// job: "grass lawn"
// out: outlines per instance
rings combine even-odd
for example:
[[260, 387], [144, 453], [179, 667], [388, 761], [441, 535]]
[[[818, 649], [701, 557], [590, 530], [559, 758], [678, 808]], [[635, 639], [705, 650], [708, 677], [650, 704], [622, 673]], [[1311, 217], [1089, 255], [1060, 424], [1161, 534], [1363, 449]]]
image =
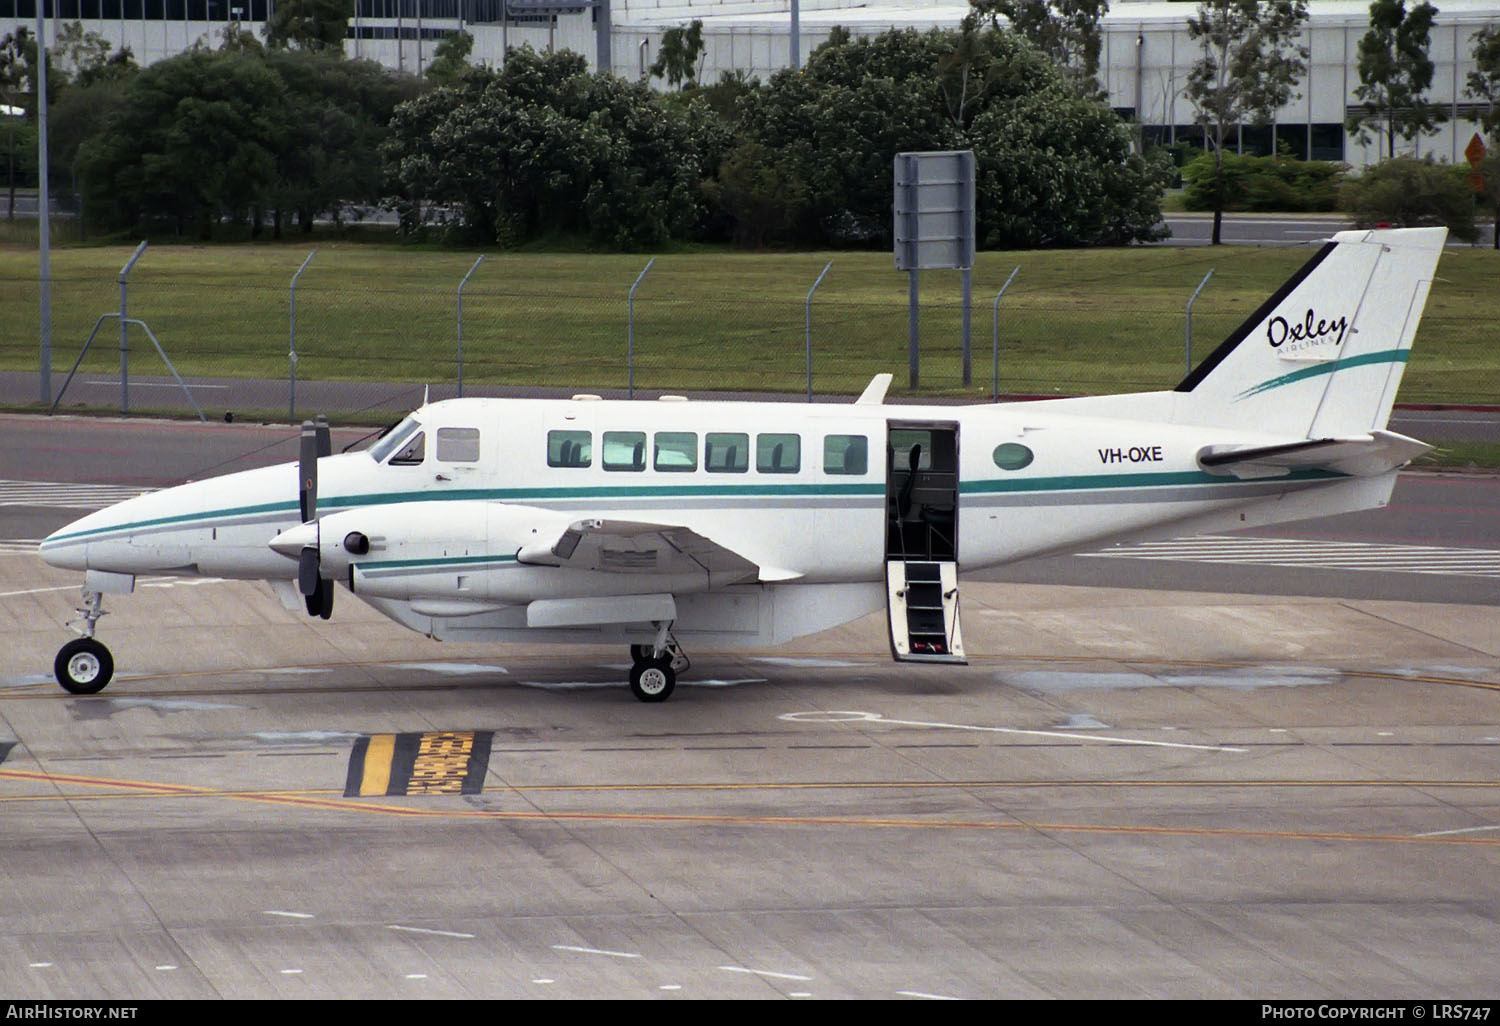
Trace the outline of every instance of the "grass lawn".
[[[1022, 269], [999, 306], [999, 387], [1006, 393], [1082, 394], [1172, 387], [1186, 372], [1184, 305], [1207, 271], [1215, 272], [1192, 310], [1193, 358], [1202, 358], [1311, 254], [1311, 248], [1194, 247], [981, 253], [973, 276], [972, 385], [961, 384], [961, 283], [958, 272], [925, 272], [921, 290], [922, 393], [986, 395], [992, 386], [992, 300], [1014, 267]], [[310, 242], [227, 246], [151, 245], [129, 281], [129, 315], [147, 321], [184, 377], [288, 377], [291, 278], [312, 248], [318, 249], [296, 289], [297, 380], [360, 380], [442, 384], [458, 378], [456, 289], [479, 253], [321, 239]], [[635, 386], [644, 390], [750, 389], [800, 393], [806, 386], [804, 299], [827, 261], [834, 265], [813, 298], [811, 327], [816, 391], [855, 394], [879, 371], [893, 372], [899, 393], [907, 383], [907, 280], [886, 252], [746, 253], [723, 248], [659, 254], [635, 297]], [[619, 388], [627, 384], [627, 297], [649, 254], [490, 253], [463, 291], [464, 383]], [[1500, 253], [1476, 248], [1445, 253], [1399, 398], [1406, 402], [1500, 403]], [[54, 376], [67, 373], [99, 315], [119, 310], [118, 275], [134, 246], [55, 248], [52, 255]], [[37, 369], [37, 263], [34, 247], [20, 240], [0, 244], [0, 370]], [[83, 368], [92, 373], [119, 373], [119, 326], [106, 321]], [[144, 334], [132, 331], [132, 374], [165, 372]]]

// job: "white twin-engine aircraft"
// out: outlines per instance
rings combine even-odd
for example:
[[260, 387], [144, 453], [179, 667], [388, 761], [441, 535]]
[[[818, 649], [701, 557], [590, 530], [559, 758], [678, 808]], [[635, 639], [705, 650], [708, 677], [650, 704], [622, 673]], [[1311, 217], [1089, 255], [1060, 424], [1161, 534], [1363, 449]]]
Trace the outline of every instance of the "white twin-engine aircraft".
[[112, 657], [93, 636], [104, 593], [129, 593], [138, 575], [199, 575], [268, 581], [288, 605], [328, 619], [336, 582], [398, 623], [440, 641], [628, 643], [632, 691], [643, 701], [665, 701], [686, 664], [678, 638], [713, 647], [776, 645], [887, 607], [893, 656], [902, 661], [963, 662], [957, 572], [1120, 541], [1221, 531], [1378, 507], [1387, 503], [1399, 468], [1430, 447], [1385, 429], [1447, 232], [1442, 228], [1339, 232], [1173, 391], [957, 407], [883, 405], [891, 375], [879, 375], [851, 406], [745, 402], [461, 399], [425, 404], [366, 450], [331, 455], [326, 426], [303, 425], [301, 461], [182, 485], [132, 499], [73, 522], [40, 543], [46, 562], [86, 573], [78, 634], [55, 658], [56, 678], [71, 693], [97, 693], [113, 675]]

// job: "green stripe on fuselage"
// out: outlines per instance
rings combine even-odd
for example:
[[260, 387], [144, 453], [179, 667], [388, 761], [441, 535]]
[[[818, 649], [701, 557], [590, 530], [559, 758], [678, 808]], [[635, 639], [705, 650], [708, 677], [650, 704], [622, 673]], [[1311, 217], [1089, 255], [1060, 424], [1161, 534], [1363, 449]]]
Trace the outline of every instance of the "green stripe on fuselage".
[[[792, 501], [800, 497], [839, 497], [866, 498], [883, 495], [886, 487], [879, 482], [850, 484], [722, 485], [684, 486], [596, 486], [532, 489], [471, 489], [412, 492], [381, 492], [329, 497], [319, 502], [324, 511], [431, 501], [488, 501], [526, 504], [551, 501], [593, 499], [624, 501], [672, 498], [703, 500], [759, 497]], [[1194, 485], [1232, 485], [1245, 483], [1236, 478], [1195, 471], [1180, 471], [983, 479], [962, 482], [960, 492], [967, 495], [1133, 489]], [[51, 537], [50, 543], [60, 545], [149, 529], [211, 527], [230, 519], [285, 514], [295, 517], [299, 506], [295, 500], [227, 508], [210, 512], [171, 515]], [[1328, 471], [1300, 470], [1274, 480], [1291, 482], [1325, 480], [1345, 476]]]

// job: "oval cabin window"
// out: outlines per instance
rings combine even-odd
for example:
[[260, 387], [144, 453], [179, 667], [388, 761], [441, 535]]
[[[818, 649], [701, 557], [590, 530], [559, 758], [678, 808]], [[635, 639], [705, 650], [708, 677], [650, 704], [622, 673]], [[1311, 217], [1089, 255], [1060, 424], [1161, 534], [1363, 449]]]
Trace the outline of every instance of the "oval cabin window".
[[992, 455], [995, 463], [1001, 470], [1014, 471], [1022, 469], [1031, 464], [1034, 458], [1034, 452], [1026, 446], [1018, 443], [1009, 442], [1001, 444], [995, 448]]

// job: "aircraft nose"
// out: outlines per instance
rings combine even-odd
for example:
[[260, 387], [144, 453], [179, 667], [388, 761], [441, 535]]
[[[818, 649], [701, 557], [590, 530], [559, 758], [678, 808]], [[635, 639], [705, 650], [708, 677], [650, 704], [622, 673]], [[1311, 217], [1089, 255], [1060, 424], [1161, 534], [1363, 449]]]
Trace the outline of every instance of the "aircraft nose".
[[46, 563], [57, 568], [82, 571], [87, 569], [87, 539], [81, 536], [80, 526], [89, 518], [83, 518], [57, 530], [40, 542], [38, 549], [39, 554]]

